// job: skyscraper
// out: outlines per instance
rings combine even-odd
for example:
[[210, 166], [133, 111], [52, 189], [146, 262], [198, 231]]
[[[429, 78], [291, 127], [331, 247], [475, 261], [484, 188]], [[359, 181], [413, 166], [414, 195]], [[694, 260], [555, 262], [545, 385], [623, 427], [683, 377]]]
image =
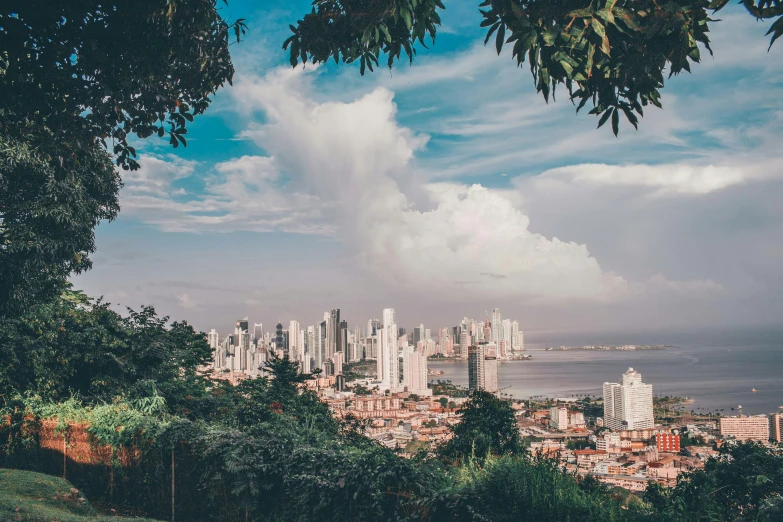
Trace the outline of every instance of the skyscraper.
[[490, 322], [491, 333], [489, 339], [484, 339], [487, 341], [492, 341], [496, 342], [503, 339], [502, 320], [501, 312], [499, 308], [494, 308], [491, 315]]
[[301, 349], [299, 345], [300, 339], [300, 327], [299, 322], [295, 320], [291, 320], [289, 323], [288, 334], [289, 343], [288, 350], [288, 354], [291, 361], [300, 361], [300, 353]]
[[284, 348], [283, 327], [282, 323], [278, 323], [276, 326], [275, 344], [275, 348], [279, 350]]
[[[344, 353], [344, 361], [349, 361], [348, 353], [349, 349], [348, 340], [348, 326], [347, 321], [343, 320], [339, 322], [338, 337], [338, 345], [337, 350]], [[339, 316], [339, 309], [338, 314]]]
[[479, 389], [484, 389], [485, 383], [484, 384], [485, 372], [484, 366], [485, 362], [485, 354], [484, 345], [478, 345], [468, 347], [468, 365], [469, 391], [472, 392]]
[[208, 333], [208, 342], [209, 346], [212, 350], [216, 350], [218, 348], [219, 344], [219, 336], [218, 332], [214, 329], [210, 329], [212, 330]]
[[377, 365], [379, 381], [381, 380], [383, 387], [387, 387], [392, 393], [399, 391], [399, 357], [397, 328], [394, 309], [389, 308], [383, 310], [383, 325], [379, 332], [379, 351]]
[[630, 368], [622, 376], [620, 383], [604, 383], [603, 387], [604, 403], [604, 426], [614, 430], [624, 430], [648, 429], [654, 426], [652, 385], [644, 384], [641, 379], [641, 374]]
[[463, 330], [460, 334], [459, 339], [459, 357], [465, 360], [468, 356], [468, 346], [470, 343], [470, 336], [467, 331]]
[[424, 340], [424, 328], [422, 324], [420, 324], [420, 325], [413, 328], [413, 336], [412, 340], [414, 346], [420, 341]]
[[341, 324], [340, 313], [340, 309], [332, 309], [330, 313], [330, 326], [332, 330], [330, 353], [329, 358], [336, 351], [343, 351], [344, 347], [342, 343], [340, 332]]

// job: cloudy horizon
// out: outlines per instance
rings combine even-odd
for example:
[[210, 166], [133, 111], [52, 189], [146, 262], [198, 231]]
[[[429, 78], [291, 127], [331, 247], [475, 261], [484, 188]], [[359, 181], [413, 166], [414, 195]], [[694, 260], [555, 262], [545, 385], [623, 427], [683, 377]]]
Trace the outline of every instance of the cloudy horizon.
[[151, 139], [139, 144], [141, 170], [123, 175], [120, 218], [98, 226], [94, 269], [73, 279], [76, 287], [124, 307], [154, 304], [160, 313], [192, 322], [198, 329], [227, 331], [240, 316], [265, 324], [294, 319], [307, 326], [321, 320], [324, 310], [338, 308], [353, 327], [380, 316], [382, 308], [395, 307], [401, 327], [422, 323], [433, 329], [457, 324], [462, 317], [484, 318], [484, 310], [499, 307], [526, 331], [595, 329], [620, 330], [778, 324], [783, 313], [783, 207], [776, 198], [783, 187], [783, 153], [775, 143], [783, 128], [783, 100], [773, 94], [783, 83], [780, 45], [768, 51], [764, 27], [737, 9], [728, 9], [711, 34], [715, 58], [707, 57], [689, 73], [669, 79], [663, 91], [663, 109], [648, 108], [638, 130], [622, 124], [618, 139], [585, 113], [577, 115], [564, 93], [548, 105], [536, 94], [527, 68], [515, 68], [508, 52], [499, 57], [481, 43], [476, 10], [459, 8], [444, 14], [444, 28], [431, 52], [421, 48], [415, 63], [360, 76], [355, 66], [290, 68], [280, 46], [290, 23], [307, 10], [308, 2], [274, 2], [260, 10], [248, 2], [231, 1], [233, 17], [247, 16], [252, 31], [246, 41], [233, 48], [237, 71], [233, 86], [220, 90], [213, 107], [190, 127], [188, 148], [175, 150]]

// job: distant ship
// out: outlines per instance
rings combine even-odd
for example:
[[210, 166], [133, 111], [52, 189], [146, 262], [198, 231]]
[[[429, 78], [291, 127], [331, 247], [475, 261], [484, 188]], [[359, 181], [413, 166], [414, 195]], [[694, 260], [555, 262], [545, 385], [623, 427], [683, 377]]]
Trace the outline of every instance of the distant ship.
[[758, 391], [758, 390], [754, 388], [750, 391], [753, 393], [759, 392]]

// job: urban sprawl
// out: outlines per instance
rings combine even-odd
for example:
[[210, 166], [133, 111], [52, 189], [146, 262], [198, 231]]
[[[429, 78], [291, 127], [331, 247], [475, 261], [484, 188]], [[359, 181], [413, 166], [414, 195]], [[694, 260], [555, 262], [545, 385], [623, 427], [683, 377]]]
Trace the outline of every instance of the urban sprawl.
[[[235, 383], [242, 379], [267, 376], [265, 363], [275, 356], [297, 362], [302, 373], [313, 375], [308, 384], [337, 416], [369, 419], [368, 434], [379, 442], [406, 455], [433, 448], [451, 437], [451, 427], [460, 421], [459, 408], [474, 389], [503, 395], [498, 380], [498, 362], [525, 358], [524, 336], [518, 322], [503, 318], [497, 307], [483, 320], [464, 319], [456, 326], [437, 329], [433, 339], [432, 330], [418, 324], [410, 333], [397, 325], [394, 308], [383, 309], [381, 319], [370, 319], [365, 326], [349, 329], [338, 308], [325, 313], [322, 322], [305, 327], [293, 319], [286, 328], [279, 322], [273, 331], [265, 331], [260, 323], [251, 324], [247, 318], [237, 321], [233, 333], [222, 338], [214, 328], [207, 335], [213, 353], [212, 376]], [[602, 482], [634, 491], [644, 491], [650, 481], [673, 487], [679, 474], [702, 467], [721, 445], [738, 441], [783, 442], [783, 414], [720, 416], [716, 414], [696, 414], [685, 411], [688, 398], [655, 397], [652, 385], [644, 383], [639, 372], [630, 367], [616, 383], [603, 383], [603, 397], [582, 396], [521, 399], [510, 398], [520, 432], [529, 444], [529, 452], [557, 459], [566, 470], [591, 475]], [[467, 359], [468, 387], [464, 388], [445, 381], [428, 382], [439, 373], [428, 370], [428, 360], [436, 358]], [[663, 347], [622, 347], [599, 347], [598, 349], [659, 349]]]

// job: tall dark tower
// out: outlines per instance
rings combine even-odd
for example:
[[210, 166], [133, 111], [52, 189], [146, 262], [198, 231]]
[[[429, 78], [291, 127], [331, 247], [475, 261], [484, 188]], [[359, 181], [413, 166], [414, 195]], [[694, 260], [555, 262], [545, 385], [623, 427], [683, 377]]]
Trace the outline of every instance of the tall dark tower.
[[340, 333], [340, 309], [331, 309], [331, 327], [332, 333], [331, 338], [334, 339], [334, 351], [343, 351], [343, 348]]
[[346, 354], [345, 359], [346, 362], [349, 358], [347, 353], [348, 351], [348, 328], [347, 321], [343, 320], [339, 324], [339, 328], [338, 347], [339, 351], [341, 351]]
[[275, 347], [278, 349], [284, 349], [283, 326], [281, 323], [278, 323], [276, 327]]

